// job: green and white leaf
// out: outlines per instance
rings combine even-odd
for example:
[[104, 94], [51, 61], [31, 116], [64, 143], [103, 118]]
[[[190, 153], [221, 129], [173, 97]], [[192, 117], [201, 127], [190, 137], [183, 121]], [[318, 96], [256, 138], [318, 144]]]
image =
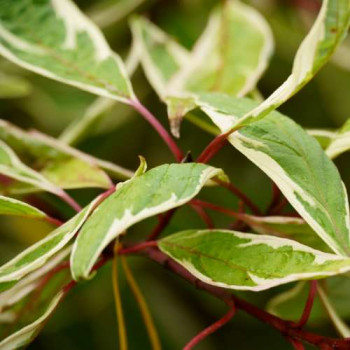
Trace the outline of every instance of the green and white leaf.
[[95, 24], [84, 15], [71, 0], [46, 0], [42, 1], [28, 0], [13, 1], [9, 0], [0, 0], [0, 54], [6, 58], [24, 68], [45, 76], [93, 93], [127, 103], [134, 97], [131, 85], [120, 57], [112, 51], [102, 34]]
[[327, 294], [323, 288], [319, 286], [318, 289], [318, 294], [335, 328], [342, 337], [346, 338], [350, 337], [350, 329], [349, 327], [342, 319], [338, 314], [331, 302]]
[[264, 117], [271, 111], [277, 108], [296, 93], [313, 78], [320, 68], [325, 65], [331, 56], [347, 34], [350, 20], [350, 2], [347, 0], [323, 0], [321, 9], [315, 22], [310, 31], [301, 44], [296, 54], [294, 61], [291, 75], [287, 79], [273, 94], [258, 106], [248, 112], [237, 121], [235, 127], [245, 125]]
[[35, 171], [24, 164], [17, 156], [10, 147], [0, 140], [0, 174], [5, 176], [11, 179], [17, 180], [22, 183], [31, 185], [32, 187], [53, 193], [59, 196], [63, 195], [63, 191], [58, 187], [53, 184], [48, 180], [41, 174]]
[[64, 224], [52, 232], [46, 237], [25, 250], [4, 265], [0, 267], [0, 287], [10, 282], [17, 281], [31, 272], [38, 269], [42, 266], [52, 257], [65, 247], [80, 229], [94, 208], [99, 198], [92, 202], [80, 212]]
[[46, 214], [40, 210], [26, 203], [16, 199], [8, 197], [2, 196], [0, 194], [0, 215], [9, 215], [26, 217], [33, 218], [41, 219], [46, 217]]
[[0, 139], [7, 143], [21, 158], [27, 160], [28, 165], [39, 165], [41, 174], [58, 187], [67, 189], [93, 187], [108, 188], [111, 186], [111, 181], [104, 171], [101, 170], [98, 165], [98, 160], [86, 154], [68, 146], [50, 137], [36, 131], [26, 132], [5, 121], [0, 120]]
[[207, 182], [211, 178], [222, 175], [222, 170], [202, 164], [189, 163], [185, 164], [168, 164], [157, 167], [124, 183], [118, 184], [116, 192], [105, 199], [98, 207], [84, 225], [74, 244], [71, 259], [71, 266], [73, 278], [77, 280], [88, 277], [92, 267], [105, 247], [134, 224], [144, 219], [183, 205], [195, 196]]
[[59, 292], [54, 298], [48, 306], [46, 310], [42, 314], [42, 315], [33, 322], [14, 333], [9, 336], [0, 342], [0, 350], [12, 350], [20, 348], [30, 343], [36, 336], [40, 331], [44, 325], [47, 320], [54, 311], [64, 296], [64, 292]]
[[230, 95], [240, 97], [245, 95], [256, 87], [257, 82], [267, 67], [274, 46], [272, 33], [268, 24], [261, 14], [251, 7], [237, 0], [229, 0], [213, 10], [205, 30], [195, 45], [188, 63], [172, 78], [167, 88], [167, 94], [171, 96], [183, 92], [201, 92], [206, 91], [226, 93]]
[[41, 278], [55, 267], [65, 259], [69, 255], [71, 251], [71, 247], [69, 247], [59, 252], [48, 260], [43, 266], [36, 270], [35, 270], [24, 277], [11, 288], [1, 293], [0, 294], [0, 314], [2, 314], [4, 309], [7, 309], [11, 306], [15, 304], [27, 296], [37, 288], [40, 284]]
[[159, 248], [200, 280], [209, 284], [225, 288], [243, 290], [259, 291], [297, 280], [324, 278], [346, 272], [350, 270], [350, 258], [343, 257], [318, 251], [294, 241], [270, 236], [258, 235], [225, 230], [188, 230], [166, 237], [159, 242]]
[[240, 216], [240, 220], [244, 221], [247, 224], [256, 232], [263, 234], [273, 235], [279, 237], [292, 239], [298, 242], [318, 250], [326, 252], [332, 252], [329, 248], [303, 219], [299, 218], [279, 216], [273, 216], [263, 217], [244, 214]]
[[145, 18], [135, 16], [130, 23], [134, 42], [144, 71], [150, 83], [159, 96], [164, 100], [166, 96], [166, 88], [169, 82], [182, 67], [189, 63], [190, 53], [173, 38], [151, 22]]
[[99, 3], [90, 10], [88, 11], [88, 15], [94, 23], [95, 22], [100, 28], [104, 28], [114, 24], [123, 19], [128, 15], [136, 8], [146, 0], [114, 0], [112, 1], [106, 1]]
[[309, 130], [309, 133], [319, 141], [325, 150], [326, 154], [332, 159], [336, 158], [337, 156], [350, 150], [350, 119], [337, 131], [317, 130]]
[[[258, 121], [231, 134], [228, 138], [229, 142], [273, 180], [290, 203], [310, 226], [337, 254], [350, 255], [350, 224], [348, 199], [346, 191], [337, 169], [333, 163], [326, 155], [317, 141], [291, 119], [277, 112], [271, 112], [263, 119]], [[237, 99], [221, 95], [202, 94], [199, 101], [203, 109], [223, 133], [232, 129], [237, 119], [257, 104], [253, 101], [246, 99]], [[217, 112], [218, 105], [223, 111]]]

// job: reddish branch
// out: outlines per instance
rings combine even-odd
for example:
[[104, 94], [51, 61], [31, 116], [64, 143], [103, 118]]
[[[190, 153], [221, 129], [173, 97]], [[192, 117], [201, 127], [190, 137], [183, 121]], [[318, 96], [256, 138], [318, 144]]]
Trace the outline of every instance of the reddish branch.
[[160, 234], [166, 227], [169, 223], [171, 219], [175, 213], [177, 209], [177, 208], [170, 210], [164, 214], [159, 216], [160, 217], [159, 222], [157, 225], [150, 234], [147, 239], [147, 241], [151, 241], [157, 238]]
[[167, 131], [154, 115], [137, 100], [133, 100], [135, 101], [131, 101], [131, 106], [143, 116], [145, 120], [147, 120], [150, 124], [156, 131], [167, 145], [173, 154], [176, 160], [179, 162], [183, 159], [183, 154], [179, 147], [178, 147], [176, 143]]
[[184, 350], [191, 350], [199, 343], [204, 339], [222, 327], [232, 319], [235, 314], [236, 310], [235, 306], [233, 305], [232, 305], [228, 312], [220, 319], [205, 329], [193, 338], [183, 349]]
[[296, 344], [302, 342], [306, 342], [317, 347], [322, 350], [350, 350], [350, 338], [342, 339], [331, 338], [312, 333], [296, 327], [294, 323], [289, 321], [284, 320], [265, 311], [236, 296], [221, 288], [207, 284], [199, 280], [179, 264], [157, 249], [152, 248], [144, 250], [144, 254], [157, 263], [162, 265], [177, 275], [181, 277], [198, 288], [210, 294], [226, 303], [227, 305], [231, 306], [233, 301], [236, 308], [246, 312], [250, 315], [271, 326], [280, 332], [286, 337], [294, 340]]
[[302, 315], [300, 319], [295, 325], [295, 327], [300, 328], [301, 328], [306, 325], [307, 322], [311, 313], [314, 302], [317, 292], [317, 281], [313, 280], [314, 281], [310, 281], [310, 288], [308, 296]]

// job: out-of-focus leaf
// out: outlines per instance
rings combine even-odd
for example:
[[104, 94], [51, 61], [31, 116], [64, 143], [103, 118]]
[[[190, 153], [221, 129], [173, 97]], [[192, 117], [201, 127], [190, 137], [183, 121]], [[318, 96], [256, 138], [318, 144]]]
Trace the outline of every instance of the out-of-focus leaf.
[[271, 111], [277, 108], [296, 93], [312, 79], [322, 66], [326, 64], [335, 50], [345, 37], [348, 31], [350, 19], [350, 2], [347, 0], [323, 0], [321, 9], [313, 26], [301, 44], [296, 54], [291, 75], [288, 78], [278, 89], [263, 102], [237, 120], [235, 127], [245, 125], [264, 117]]
[[14, 179], [21, 183], [28, 185], [37, 189], [44, 190], [55, 194], [62, 197], [63, 192], [60, 188], [54, 185], [41, 174], [35, 171], [27, 166], [23, 163], [21, 161], [10, 147], [2, 141], [0, 139], [0, 174], [5, 177], [1, 179], [2, 185], [6, 190], [7, 188], [14, 185], [12, 179]]
[[83, 227], [74, 244], [71, 259], [71, 268], [74, 279], [88, 278], [92, 267], [105, 247], [114, 239], [123, 233], [127, 228], [144, 219], [153, 216], [184, 204], [196, 195], [209, 179], [222, 174], [221, 170], [202, 164], [188, 163], [186, 164], [168, 164], [157, 167], [124, 183], [118, 184], [116, 192], [111, 195], [102, 202]]
[[[287, 199], [310, 226], [337, 254], [350, 255], [350, 224], [348, 198], [345, 187], [335, 166], [322, 149], [318, 142], [296, 123], [287, 117], [277, 112], [271, 112], [263, 119], [258, 121], [231, 134], [228, 139], [230, 143], [256, 165], [273, 180]], [[257, 102], [247, 99], [235, 99], [219, 95], [201, 94], [202, 107], [223, 133], [231, 130], [238, 118], [255, 106]], [[221, 112], [217, 112], [216, 106], [221, 106]]]
[[258, 233], [274, 235], [279, 237], [292, 239], [315, 249], [327, 252], [331, 252], [330, 248], [326, 245], [305, 221], [301, 218], [297, 218], [278, 216], [274, 216], [262, 217], [250, 215], [241, 215], [240, 219], [246, 223]]
[[[273, 297], [267, 304], [267, 310], [272, 313], [287, 320], [297, 321], [302, 313], [309, 290], [308, 284], [304, 282], [300, 282], [290, 289]], [[350, 284], [350, 279], [348, 275], [342, 276], [335, 276], [319, 283], [320, 289], [325, 293], [328, 300], [332, 307], [339, 317], [349, 320], [350, 316], [349, 300], [347, 296], [349, 292]], [[313, 310], [310, 317], [310, 323], [314, 322], [323, 323], [328, 320], [327, 310], [325, 310], [319, 298], [316, 298], [314, 303]]]
[[118, 1], [112, 0], [114, 1], [106, 1], [102, 4], [98, 4], [92, 9], [88, 13], [88, 15], [92, 21], [96, 23], [100, 28], [104, 28], [109, 26], [123, 19], [124, 18], [145, 1], [146, 0], [116, 0]]
[[168, 113], [173, 134], [179, 137], [179, 126], [182, 116], [196, 106], [194, 97], [197, 92], [210, 91], [224, 92], [234, 96], [242, 96], [254, 89], [262, 74], [265, 70], [273, 49], [273, 38], [269, 27], [264, 18], [252, 8], [236, 0], [230, 0], [214, 9], [204, 32], [196, 44], [192, 53], [188, 52], [166, 34], [154, 25], [143, 19], [134, 20], [132, 24], [134, 39], [138, 45], [141, 62], [148, 79], [158, 94], [168, 105]]
[[332, 160], [341, 154], [350, 150], [350, 120], [348, 120], [339, 130], [334, 132], [325, 130], [310, 130], [309, 133], [318, 140], [324, 149], [326, 153]]
[[65, 259], [69, 254], [71, 250], [71, 247], [69, 247], [59, 252], [48, 260], [43, 266], [36, 270], [35, 270], [24, 277], [12, 287], [1, 293], [0, 294], [0, 313], [2, 313], [4, 309], [7, 309], [29, 295], [31, 293], [38, 287], [40, 286], [41, 280], [45, 275]]
[[49, 317], [53, 312], [56, 308], [59, 303], [62, 299], [65, 293], [60, 292], [51, 302], [43, 314], [33, 322], [27, 325], [21, 329], [14, 333], [9, 336], [0, 342], [0, 348], [3, 350], [12, 350], [20, 348], [30, 343], [36, 336], [40, 331]]
[[23, 78], [18, 76], [8, 75], [9, 74], [0, 73], [0, 98], [16, 98], [23, 97], [29, 94], [31, 90], [31, 86], [29, 82]]
[[73, 188], [96, 187], [107, 188], [112, 185], [108, 177], [98, 166], [98, 161], [92, 157], [68, 146], [50, 137], [34, 131], [26, 132], [4, 121], [0, 121], [0, 139], [7, 143], [27, 164], [36, 168], [46, 178], [60, 188], [72, 189]]
[[0, 194], [0, 215], [9, 215], [26, 217], [35, 218], [45, 218], [46, 214], [38, 209], [26, 203], [13, 198], [2, 196]]
[[42, 1], [26, 0], [13, 1], [9, 0], [0, 0], [0, 54], [18, 65], [42, 75], [99, 95], [112, 98], [127, 103], [134, 95], [123, 64], [119, 56], [112, 51], [100, 31], [78, 8], [74, 3], [68, 0], [46, 0]]
[[49, 259], [66, 246], [69, 242], [79, 230], [94, 208], [98, 199], [92, 202], [79, 213], [74, 216], [74, 217], [52, 232], [46, 237], [28, 248], [7, 263], [0, 267], [0, 286], [6, 286], [3, 288], [6, 288], [9, 282], [17, 281], [28, 274], [44, 265]]
[[188, 230], [166, 237], [159, 242], [159, 248], [189, 271], [193, 275], [205, 283], [225, 288], [243, 290], [261, 291], [279, 285], [298, 280], [322, 278], [350, 271], [350, 258], [343, 257], [318, 251], [294, 241], [271, 236], [257, 235], [233, 231], [217, 230]]

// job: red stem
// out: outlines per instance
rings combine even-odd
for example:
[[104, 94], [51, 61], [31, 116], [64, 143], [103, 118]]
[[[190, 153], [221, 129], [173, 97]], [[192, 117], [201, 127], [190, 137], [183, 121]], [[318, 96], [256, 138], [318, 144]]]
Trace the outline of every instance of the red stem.
[[246, 195], [238, 188], [231, 183], [229, 182], [225, 182], [218, 179], [215, 179], [215, 183], [216, 182], [221, 186], [227, 189], [228, 190], [240, 199], [241, 199], [246, 206], [251, 209], [252, 212], [256, 215], [261, 215], [261, 212], [259, 208], [254, 204], [250, 198]]
[[77, 212], [80, 212], [82, 209], [82, 207], [70, 196], [64, 191], [62, 191], [62, 193], [58, 196], [72, 208]]
[[214, 228], [214, 224], [211, 218], [207, 213], [201, 206], [193, 204], [190, 205], [193, 210], [196, 211], [196, 212], [206, 225], [209, 229], [213, 229]]
[[124, 255], [128, 254], [137, 253], [148, 248], [155, 247], [157, 247], [157, 242], [155, 241], [148, 241], [146, 242], [141, 242], [143, 243], [136, 244], [130, 247], [126, 248], [119, 249], [118, 252], [119, 255]]
[[64, 223], [60, 220], [49, 216], [46, 216], [44, 219], [45, 221], [58, 227], [62, 225]]
[[212, 203], [196, 199], [192, 199], [190, 203], [194, 205], [195, 205], [199, 206], [203, 208], [207, 208], [212, 210], [220, 212], [229, 216], [230, 216], [234, 217], [238, 219], [242, 218], [244, 215], [230, 209], [228, 209]]
[[177, 208], [170, 210], [161, 216], [160, 217], [159, 223], [157, 225], [150, 234], [147, 239], [147, 241], [151, 241], [155, 240], [166, 227], [169, 223], [171, 219], [175, 213], [177, 209]]
[[214, 156], [218, 153], [225, 144], [227, 142], [227, 138], [232, 132], [233, 131], [229, 131], [229, 132], [216, 136], [203, 151], [199, 156], [197, 159], [198, 164], [199, 163], [208, 163], [212, 158]]
[[131, 100], [130, 105], [144, 117], [157, 132], [163, 140], [167, 145], [173, 154], [176, 160], [179, 162], [183, 159], [183, 154], [179, 147], [178, 147], [176, 143], [167, 131], [153, 114], [137, 100]]
[[222, 327], [232, 319], [235, 314], [236, 310], [236, 309], [233, 305], [228, 312], [220, 319], [205, 329], [193, 338], [183, 349], [184, 350], [191, 350], [200, 342], [211, 334], [215, 332]]
[[287, 336], [288, 341], [292, 344], [295, 350], [305, 350], [305, 349], [302, 343], [298, 340], [288, 337]]
[[317, 282], [317, 280], [310, 281], [310, 287], [308, 296], [304, 309], [303, 313], [300, 319], [295, 325], [296, 328], [301, 328], [306, 325], [307, 322], [310, 316], [314, 302], [317, 292]]

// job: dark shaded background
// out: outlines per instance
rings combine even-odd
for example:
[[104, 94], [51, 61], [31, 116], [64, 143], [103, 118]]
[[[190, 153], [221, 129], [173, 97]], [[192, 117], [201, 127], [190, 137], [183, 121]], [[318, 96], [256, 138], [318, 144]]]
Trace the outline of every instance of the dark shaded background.
[[[111, 267], [107, 264], [94, 279], [74, 288], [37, 339], [28, 349], [36, 350], [118, 349], [117, 330], [111, 281]], [[129, 259], [152, 312], [165, 350], [178, 350], [197, 333], [225, 312], [223, 305], [152, 263], [141, 257]], [[1, 59], [0, 70], [25, 76], [31, 84], [31, 94], [22, 98], [0, 100], [0, 117], [25, 128], [35, 128], [56, 137], [74, 119], [80, 117], [95, 97], [89, 94], [22, 70]], [[157, 135], [136, 112], [118, 103], [89, 138], [79, 144], [78, 148], [98, 157], [110, 160], [134, 170], [137, 166], [139, 153], [147, 158], [149, 167], [172, 161], [172, 157]], [[349, 117], [350, 97], [350, 71], [336, 63], [329, 63], [315, 79], [296, 96], [279, 109], [307, 128], [337, 128]], [[314, 16], [310, 11], [301, 10], [297, 3], [314, 3], [313, 0], [298, 1], [276, 0], [251, 0], [266, 16], [272, 27], [276, 42], [276, 51], [269, 68], [259, 85], [262, 95], [267, 96], [284, 81], [290, 72], [293, 57]], [[210, 0], [146, 0], [137, 10], [177, 38], [180, 43], [190, 48], [203, 29], [210, 9], [218, 1]], [[249, 350], [256, 349], [279, 350], [292, 348], [279, 333], [238, 311], [233, 321], [197, 347], [202, 350], [219, 349]], [[264, 209], [271, 199], [271, 183], [263, 173], [228, 145], [211, 163], [216, 166], [223, 167], [233, 181], [255, 200]], [[49, 226], [29, 220], [1, 218], [1, 244], [0, 249], [2, 263], [47, 233]], [[122, 294], [128, 329], [130, 349], [148, 350], [149, 343], [138, 309], [126, 284], [122, 281]], [[166, 125], [166, 109], [153, 92], [139, 67], [132, 80], [137, 94], [162, 122]], [[185, 120], [179, 145], [185, 150], [190, 150], [195, 157], [212, 138]], [[130, 33], [125, 18], [103, 30], [112, 47], [125, 58], [130, 44]], [[202, 228], [203, 224], [191, 209], [181, 208], [166, 231], [170, 233], [187, 228]], [[237, 200], [222, 189], [213, 188], [202, 191], [201, 197], [233, 208], [237, 207]], [[293, 286], [288, 285], [260, 293], [239, 293], [262, 307], [274, 295]], [[322, 312], [320, 316], [314, 317], [310, 326], [313, 330], [335, 336], [333, 328]], [[130, 239], [135, 240], [145, 236], [157, 221], [150, 219], [134, 226], [129, 232]], [[350, 154], [339, 156], [336, 162], [346, 184], [350, 189]], [[70, 192], [83, 204], [91, 200], [99, 192], [95, 190], [81, 190]], [[82, 0], [77, 3], [86, 11], [103, 1]], [[50, 197], [53, 206], [60, 210], [66, 218], [73, 213]], [[212, 215], [218, 226], [226, 227], [230, 222], [226, 217]]]

